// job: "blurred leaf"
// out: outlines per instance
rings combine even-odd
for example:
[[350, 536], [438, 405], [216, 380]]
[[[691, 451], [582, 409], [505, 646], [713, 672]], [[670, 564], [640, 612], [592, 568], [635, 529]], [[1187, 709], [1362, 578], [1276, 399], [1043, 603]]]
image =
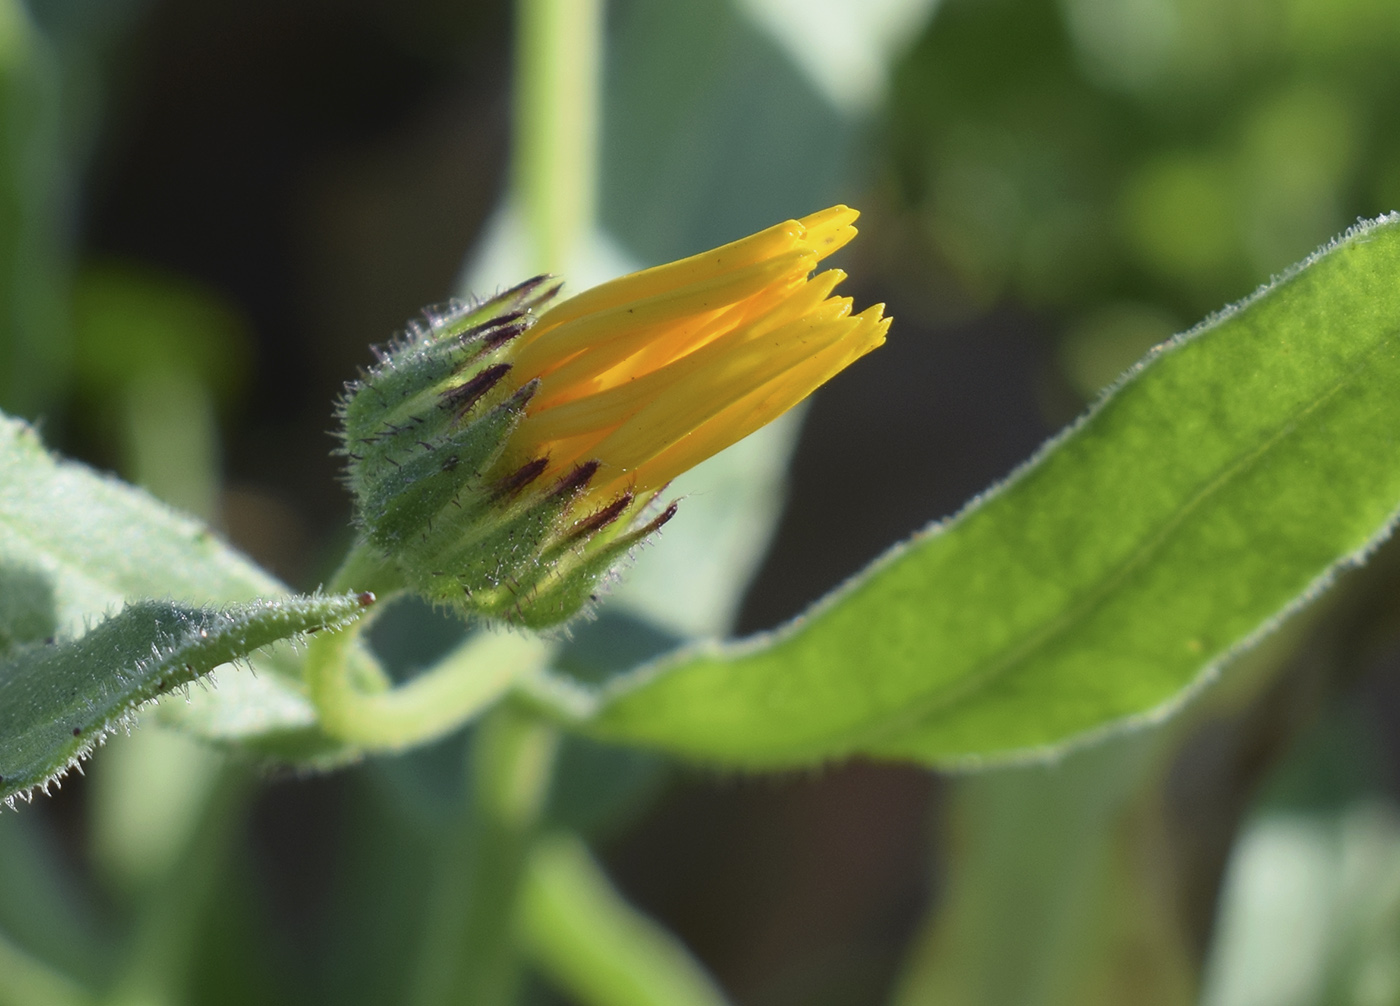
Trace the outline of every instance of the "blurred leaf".
[[924, 230], [935, 259], [915, 275], [940, 266], [952, 272], [975, 301], [988, 306], [1010, 293], [1032, 305], [1059, 307], [1092, 298], [1121, 282], [1127, 262], [1113, 251], [1117, 239], [1112, 205], [1126, 156], [1150, 120], [1120, 96], [1087, 81], [1076, 59], [1059, 4], [1046, 0], [944, 0], [929, 29], [895, 74], [887, 136], [903, 195], [914, 212], [909, 221]]
[[209, 520], [217, 513], [219, 439], [214, 405], [237, 393], [248, 368], [247, 334], [242, 319], [215, 294], [186, 279], [135, 266], [110, 264], [88, 267], [79, 275], [74, 292], [75, 380], [85, 406], [76, 412], [119, 457], [123, 475], [172, 505]]
[[1114, 382], [1156, 345], [1166, 341], [1181, 328], [1175, 320], [1149, 305], [1121, 302], [1101, 307], [1069, 328], [1059, 347], [1059, 363], [1074, 388], [1087, 400], [1092, 400], [1100, 390]]
[[[1337, 1006], [1395, 1002], [1400, 995], [1400, 813], [1388, 792], [1389, 762], [1383, 714], [1367, 689], [1367, 698], [1341, 697], [1292, 742], [1253, 795], [1251, 815], [1240, 828], [1224, 872], [1206, 965], [1203, 1001], [1208, 1006], [1242, 1006], [1262, 1002]], [[1345, 635], [1349, 643], [1362, 634], [1354, 628]]]
[[[663, 786], [669, 776], [667, 762], [657, 754], [598, 743], [576, 735], [563, 736], [545, 816], [550, 826], [580, 833], [592, 839], [625, 826]], [[556, 658], [553, 668], [585, 683], [600, 684], [622, 670], [656, 658], [674, 648], [681, 640], [647, 621], [628, 616], [626, 609], [609, 605], [602, 610], [597, 621], [580, 625]], [[738, 593], [731, 580], [710, 594], [702, 586], [694, 603], [701, 619], [715, 607], [704, 607], [709, 597], [724, 604], [728, 597]], [[659, 576], [654, 582], [664, 600], [696, 596], [680, 584], [671, 592], [662, 591]], [[692, 545], [700, 538], [687, 526], [680, 536]], [[717, 494], [722, 501], [733, 493], [723, 489]], [[665, 566], [653, 561], [650, 568], [657, 573]], [[649, 549], [642, 562], [652, 559], [657, 550]], [[727, 617], [720, 620], [721, 631], [730, 624]], [[672, 576], [672, 581], [685, 581], [685, 576]], [[733, 566], [729, 573], [737, 579]]]
[[1400, 999], [1400, 817], [1392, 803], [1368, 801], [1328, 814], [1268, 814], [1252, 823], [1240, 838], [1228, 869], [1203, 1001], [1206, 1006], [1250, 1006], [1261, 1002], [1294, 1006], [1364, 1006]]
[[79, 276], [74, 292], [74, 323], [77, 345], [76, 376], [88, 394], [108, 395], [156, 370], [187, 373], [223, 400], [237, 392], [248, 369], [248, 337], [243, 320], [215, 294], [184, 278], [130, 265], [108, 264], [87, 267]]
[[70, 356], [69, 335], [63, 313], [64, 283], [63, 237], [64, 227], [62, 143], [59, 124], [59, 78], [50, 48], [20, 0], [4, 0], [0, 5], [0, 361], [0, 406], [32, 416], [51, 406], [62, 391]]
[[354, 620], [364, 608], [355, 595], [286, 597], [216, 610], [160, 601], [134, 602], [77, 639], [31, 644], [17, 649], [0, 662], [0, 800], [43, 786], [72, 766], [136, 709], [159, 696], [199, 679], [220, 665], [248, 656], [252, 651], [276, 641], [328, 627], [340, 627]]
[[54, 971], [42, 963], [32, 958], [0, 936], [0, 1002], [8, 1006], [85, 1006], [96, 1001], [93, 996], [66, 976]]
[[0, 407], [31, 416], [51, 407], [63, 391], [71, 350], [64, 302], [66, 280], [63, 242], [66, 227], [65, 174], [60, 123], [59, 72], [46, 41], [19, 0], [0, 0]]
[[704, 761], [748, 767], [795, 765], [861, 753], [961, 766], [1050, 755], [1078, 737], [1165, 718], [1224, 662], [1326, 586], [1341, 568], [1360, 561], [1389, 530], [1400, 499], [1400, 395], [1400, 216], [1357, 229], [1258, 295], [1161, 349], [1090, 413], [1001, 486], [890, 554], [804, 618], [774, 635], [731, 647], [712, 645], [675, 656], [615, 682], [598, 696], [558, 692], [585, 731], [598, 738], [667, 750]]
[[[326, 954], [313, 970], [325, 989], [314, 1001], [342, 1004], [405, 1002], [420, 958], [429, 910], [453, 869], [461, 866], [462, 848], [458, 840], [460, 807], [466, 800], [461, 769], [465, 737], [460, 734], [435, 745], [400, 756], [373, 759], [337, 778], [336, 789], [348, 794], [338, 805], [335, 827], [343, 839], [333, 862], [336, 873], [323, 916], [314, 927]], [[414, 789], [426, 789], [434, 780], [421, 777], [441, 768], [429, 761], [454, 761], [458, 770], [458, 790], [436, 798], [437, 807]]]
[[949, 269], [978, 303], [989, 304], [1008, 294], [1035, 308], [1081, 312], [1111, 298], [1159, 304], [1190, 317], [1261, 282], [1356, 217], [1396, 209], [1391, 169], [1400, 117], [1400, 33], [1392, 0], [1278, 0], [1217, 4], [1183, 0], [943, 0], [932, 25], [896, 72], [886, 139], [900, 184], [900, 220], [919, 231], [925, 259], [912, 275]]
[[856, 201], [846, 182], [857, 128], [834, 111], [767, 36], [725, 0], [648, 0], [618, 4], [610, 19], [609, 51], [610, 71], [605, 82], [601, 182], [601, 218], [605, 229], [644, 262], [664, 262], [735, 239], [785, 217], [797, 217], [837, 201]]
[[585, 1006], [722, 1006], [727, 1001], [708, 975], [675, 937], [631, 906], [618, 893], [579, 839], [566, 835], [557, 835], [537, 841], [529, 857], [519, 910], [523, 940], [533, 960], [544, 968], [549, 977]]
[[[748, 585], [757, 573], [782, 511], [788, 459], [796, 443], [805, 409], [798, 408], [680, 476], [668, 486], [666, 496], [680, 501], [681, 515], [634, 557], [614, 592], [612, 603], [649, 619], [666, 632], [683, 637], [723, 636], [731, 631]], [[616, 670], [634, 665], [617, 661], [609, 669]]]
[[99, 914], [63, 858], [62, 840], [50, 821], [39, 815], [2, 813], [0, 817], [0, 932], [26, 951], [84, 981], [92, 983], [110, 966], [110, 947], [99, 930]]
[[1243, 232], [1257, 274], [1265, 274], [1302, 254], [1346, 222], [1342, 201], [1359, 165], [1364, 111], [1355, 107], [1348, 94], [1340, 89], [1311, 86], [1286, 89], [1251, 108], [1242, 131], [1237, 187], [1244, 213]]
[[129, 597], [177, 597], [192, 604], [226, 603], [286, 593], [285, 586], [220, 541], [204, 525], [173, 510], [139, 490], [76, 463], [56, 460], [44, 450], [35, 431], [24, 423], [0, 415], [0, 565], [29, 570], [47, 582], [54, 624], [62, 635], [81, 630], [85, 620], [108, 613]]
[[868, 0], [857, 5], [840, 0], [735, 0], [735, 6], [767, 31], [830, 104], [847, 115], [856, 116], [877, 112], [885, 94], [890, 63], [912, 42], [937, 5], [938, 0]]
[[927, 932], [916, 938], [909, 966], [894, 1001], [897, 1006], [935, 1006], [946, 1002], [969, 1006], [1109, 1006], [1125, 1002], [1162, 1006], [1192, 1002], [1193, 970], [1179, 933], [1172, 934], [1170, 905], [1152, 903], [1139, 875], [1162, 877], [1163, 862], [1125, 863], [1130, 812], [1161, 758], [1161, 734], [1143, 733], [1077, 752], [1057, 764], [1001, 769], [955, 781], [949, 808], [952, 832], [946, 892]]
[[[181, 962], [188, 977], [182, 996], [166, 998], [202, 1006], [303, 1006], [310, 1002], [333, 1002], [347, 1006], [358, 1000], [347, 998], [316, 1000], [305, 993], [305, 983], [296, 981], [302, 975], [289, 973], [284, 935], [269, 924], [269, 911], [266, 866], [259, 870], [244, 857], [236, 857], [219, 870], [211, 888], [203, 892], [205, 909], [192, 926], [198, 938], [188, 963]], [[387, 1000], [363, 999], [359, 1002], [383, 1002]], [[241, 829], [235, 824], [231, 829], [237, 835]]]
[[1227, 166], [1219, 158], [1203, 155], [1167, 154], [1151, 159], [1130, 178], [1125, 186], [1120, 213], [1133, 250], [1148, 267], [1169, 279], [1215, 288], [1239, 258], [1241, 239], [1233, 218], [1235, 201], [1234, 180]]
[[157, 722], [146, 722], [128, 737], [119, 735], [106, 743], [102, 758], [94, 764], [88, 785], [87, 808], [92, 863], [109, 890], [129, 894], [147, 889], [177, 868], [180, 855], [189, 847], [219, 780], [224, 759], [221, 753], [189, 735], [161, 727]]

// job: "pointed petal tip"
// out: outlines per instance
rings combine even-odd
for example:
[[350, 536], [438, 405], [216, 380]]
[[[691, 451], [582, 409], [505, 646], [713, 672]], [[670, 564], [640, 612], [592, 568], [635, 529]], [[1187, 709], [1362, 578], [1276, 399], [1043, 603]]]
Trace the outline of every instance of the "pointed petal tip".
[[849, 225], [859, 218], [860, 212], [844, 204], [837, 204], [800, 218], [799, 222], [809, 230], [828, 228], [834, 229]]

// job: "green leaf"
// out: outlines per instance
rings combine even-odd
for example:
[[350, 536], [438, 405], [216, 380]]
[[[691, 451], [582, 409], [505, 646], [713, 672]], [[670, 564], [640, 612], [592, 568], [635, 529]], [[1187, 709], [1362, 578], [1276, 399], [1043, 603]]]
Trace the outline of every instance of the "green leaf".
[[[169, 596], [199, 606], [226, 604], [288, 594], [284, 585], [224, 543], [201, 522], [167, 506], [138, 488], [48, 454], [31, 426], [0, 414], [0, 654], [17, 642], [78, 636], [85, 627], [131, 600]], [[159, 712], [163, 720], [206, 738], [226, 742], [256, 742], [278, 757], [325, 757], [327, 744], [316, 729], [315, 712], [301, 690], [299, 658], [285, 649], [256, 655], [252, 660], [260, 674], [231, 677], [219, 692], [196, 693], [189, 703], [165, 703]]]
[[709, 762], [753, 767], [795, 765], [864, 753], [955, 767], [1049, 755], [1075, 739], [1166, 717], [1224, 662], [1326, 586], [1341, 568], [1358, 562], [1390, 532], [1400, 495], [1400, 215], [1356, 228], [1251, 298], [1156, 350], [1088, 414], [1003, 484], [892, 552], [801, 619], [770, 636], [731, 646], [712, 645], [660, 661], [591, 696], [544, 681], [534, 695], [598, 738], [664, 749]]
[[75, 640], [31, 643], [13, 650], [0, 664], [0, 799], [13, 806], [13, 796], [48, 786], [144, 704], [275, 641], [324, 628], [344, 626], [358, 617], [363, 607], [356, 595], [302, 596], [262, 601], [216, 610], [163, 601], [137, 601]]
[[75, 634], [89, 618], [112, 610], [127, 598], [174, 596], [194, 604], [227, 603], [286, 593], [285, 586], [221, 542], [203, 523], [173, 510], [142, 491], [76, 463], [58, 461], [46, 452], [33, 428], [22, 422], [0, 415], [0, 565], [27, 570], [48, 582], [55, 622], [61, 633]]

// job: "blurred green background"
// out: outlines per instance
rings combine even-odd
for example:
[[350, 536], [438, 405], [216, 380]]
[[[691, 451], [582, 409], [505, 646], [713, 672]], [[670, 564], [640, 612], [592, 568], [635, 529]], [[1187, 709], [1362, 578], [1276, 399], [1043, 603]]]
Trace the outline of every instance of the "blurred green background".
[[[1001, 478], [1153, 345], [1246, 293], [1362, 217], [1400, 209], [1400, 0], [613, 0], [606, 5], [597, 226], [575, 258], [583, 278], [682, 256], [841, 200], [862, 209], [862, 236], [843, 260], [857, 302], [886, 301], [896, 321], [888, 344], [816, 396], [794, 451], [781, 519], [765, 557], [762, 519], [735, 543], [700, 624], [642, 623], [622, 602], [578, 632], [566, 659], [580, 676], [610, 674], [692, 632], [766, 629], [793, 615], [898, 540]], [[350, 537], [328, 431], [339, 387], [421, 305], [511, 280], [512, 8], [468, 0], [0, 0], [0, 408], [37, 420], [50, 443], [213, 520], [234, 542], [297, 588], [316, 587]], [[951, 780], [901, 766], [857, 764], [780, 777], [715, 777], [570, 741], [550, 816], [584, 831], [627, 896], [680, 934], [738, 1004], [1043, 1003], [1378, 1004], [1400, 1002], [1400, 555], [1390, 546], [1170, 723], [1046, 766]], [[217, 770], [214, 756], [154, 730], [100, 752], [93, 777], [0, 822], [0, 932], [20, 947], [94, 982], [118, 968], [131, 916], [169, 879], [192, 889], [169, 988], [141, 991], [147, 1002], [401, 1002], [445, 857], [460, 782], [461, 739], [324, 778], [261, 780], [248, 812], [205, 819], [221, 836], [182, 854], [199, 817], [180, 798]], [[376, 645], [402, 674], [426, 663], [461, 630], [408, 608], [376, 627]], [[779, 435], [756, 465], [754, 508], [775, 514], [780, 501], [760, 474], [787, 450]], [[707, 513], [703, 484], [681, 513]], [[568, 1001], [538, 982], [532, 1001]]]

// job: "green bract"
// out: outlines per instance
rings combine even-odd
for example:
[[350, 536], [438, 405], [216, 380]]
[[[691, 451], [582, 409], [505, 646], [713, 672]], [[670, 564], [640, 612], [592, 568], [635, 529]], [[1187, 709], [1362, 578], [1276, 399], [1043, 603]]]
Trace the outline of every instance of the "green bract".
[[598, 470], [596, 461], [577, 465], [561, 478], [542, 478], [547, 466], [544, 457], [514, 463], [506, 454], [507, 441], [524, 416], [537, 382], [512, 390], [508, 381], [510, 344], [534, 324], [533, 309], [549, 301], [560, 287], [541, 275], [477, 305], [454, 302], [424, 312], [425, 322], [412, 322], [399, 340], [379, 352], [379, 363], [348, 389], [341, 411], [348, 484], [355, 497], [357, 519], [368, 542], [386, 558], [416, 593], [464, 612], [538, 629], [565, 621], [592, 599], [599, 579], [627, 549], [658, 528], [674, 510], [636, 529], [618, 520], [627, 506], [611, 506], [580, 516], [574, 506]]

